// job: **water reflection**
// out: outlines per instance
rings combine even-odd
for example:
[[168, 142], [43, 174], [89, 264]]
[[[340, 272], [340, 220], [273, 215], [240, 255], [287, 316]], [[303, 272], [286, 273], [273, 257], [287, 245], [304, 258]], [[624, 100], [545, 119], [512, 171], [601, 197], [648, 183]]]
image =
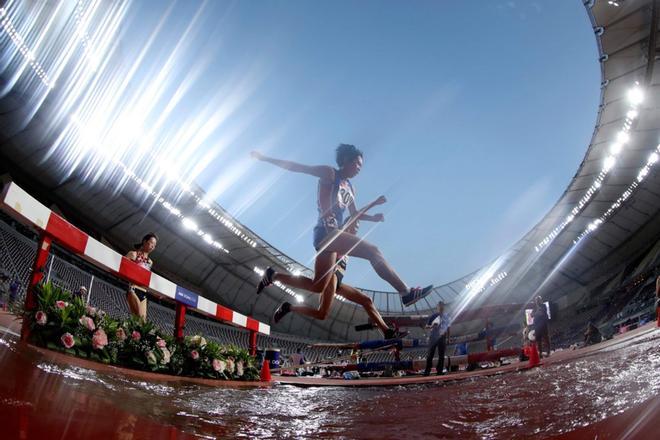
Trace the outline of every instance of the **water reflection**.
[[[542, 437], [564, 433], [622, 412], [628, 408], [660, 394], [660, 355], [657, 332], [611, 350], [604, 350], [584, 358], [526, 371], [441, 384], [388, 388], [303, 388], [280, 386], [269, 389], [227, 389], [188, 384], [167, 385], [100, 373], [84, 368], [57, 365], [47, 362], [36, 352], [16, 350], [14, 339], [6, 338], [0, 348], [0, 357], [5, 373], [0, 390], [0, 403], [10, 416], [34, 423], [37, 415], [52, 413], [50, 423], [62, 422], [106, 420], [108, 431], [129, 439], [147, 425], [150, 434], [162, 435], [158, 429], [208, 438], [229, 437], [267, 438], [301, 437], [391, 438], [416, 437], [481, 438], [497, 439], [537, 434]], [[60, 411], [64, 407], [70, 408], [75, 417]], [[1, 423], [13, 423], [6, 413]]]

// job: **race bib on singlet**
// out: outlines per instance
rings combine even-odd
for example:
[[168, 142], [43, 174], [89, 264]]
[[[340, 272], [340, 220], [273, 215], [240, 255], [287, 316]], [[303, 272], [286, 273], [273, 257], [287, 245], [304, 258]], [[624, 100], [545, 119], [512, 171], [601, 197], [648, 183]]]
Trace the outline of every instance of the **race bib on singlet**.
[[338, 199], [337, 202], [338, 207], [343, 210], [343, 209], [347, 208], [350, 204], [354, 202], [354, 195], [351, 186], [347, 180], [344, 180], [340, 182], [338, 189], [337, 196]]

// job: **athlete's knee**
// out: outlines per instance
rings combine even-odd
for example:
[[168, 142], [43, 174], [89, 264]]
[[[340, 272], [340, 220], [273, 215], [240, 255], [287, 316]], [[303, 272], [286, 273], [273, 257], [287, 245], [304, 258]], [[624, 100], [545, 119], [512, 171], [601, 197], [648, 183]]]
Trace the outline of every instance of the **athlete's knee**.
[[366, 296], [360, 296], [355, 302], [361, 306], [365, 308], [369, 308], [373, 307], [373, 300], [370, 298]]
[[328, 317], [329, 313], [329, 308], [320, 308], [319, 310], [318, 308], [316, 315], [316, 319], [320, 320], [324, 320]]
[[328, 271], [324, 272], [319, 271], [319, 272], [314, 274], [314, 278], [312, 280], [312, 291], [319, 293], [331, 282], [334, 272], [331, 273], [332, 269]]
[[326, 282], [323, 278], [319, 280], [314, 280], [312, 284], [312, 287], [311, 291], [315, 293], [321, 293], [324, 289]]
[[378, 247], [374, 245], [368, 244], [366, 249], [368, 254], [369, 260], [372, 264], [381, 264], [385, 261], [382, 253]]

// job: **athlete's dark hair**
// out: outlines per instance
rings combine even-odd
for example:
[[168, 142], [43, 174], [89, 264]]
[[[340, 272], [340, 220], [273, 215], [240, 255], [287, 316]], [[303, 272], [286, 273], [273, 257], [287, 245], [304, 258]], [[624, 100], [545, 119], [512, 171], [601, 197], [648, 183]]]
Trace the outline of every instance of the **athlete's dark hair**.
[[357, 148], [353, 145], [349, 144], [340, 144], [336, 150], [336, 163], [340, 168], [357, 157], [363, 156], [362, 151]]
[[140, 243], [134, 244], [134, 249], [139, 250], [145, 242], [149, 241], [152, 238], [156, 238], [154, 239], [158, 240], [158, 238], [156, 234], [152, 232], [150, 232], [143, 237]]

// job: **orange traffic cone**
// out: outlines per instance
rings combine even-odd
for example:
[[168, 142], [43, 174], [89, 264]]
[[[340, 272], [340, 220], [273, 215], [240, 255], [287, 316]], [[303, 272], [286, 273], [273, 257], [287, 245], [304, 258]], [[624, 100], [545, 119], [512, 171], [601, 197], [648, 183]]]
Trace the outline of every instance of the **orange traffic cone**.
[[539, 365], [540, 363], [539, 354], [537, 349], [536, 344], [531, 344], [529, 347], [529, 367], [534, 367]]
[[260, 379], [261, 381], [270, 382], [272, 378], [271, 379], [271, 374], [269, 364], [269, 360], [264, 360], [261, 371], [260, 372]]

